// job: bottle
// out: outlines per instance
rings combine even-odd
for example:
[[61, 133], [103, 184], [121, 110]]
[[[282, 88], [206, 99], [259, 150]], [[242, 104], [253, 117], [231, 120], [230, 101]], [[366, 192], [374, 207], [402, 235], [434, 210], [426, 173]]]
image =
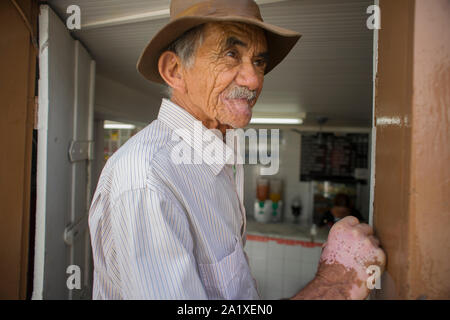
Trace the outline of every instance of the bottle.
[[269, 195], [269, 179], [259, 178], [257, 180], [257, 199], [261, 202], [262, 202], [268, 199]]
[[316, 224], [313, 224], [310, 229], [311, 242], [314, 242], [315, 238], [317, 234], [317, 228]]
[[274, 179], [270, 181], [270, 200], [273, 202], [279, 202], [281, 199], [281, 191], [282, 183], [280, 179]]
[[302, 208], [301, 204], [300, 199], [299, 197], [295, 197], [292, 202], [291, 205], [291, 212], [294, 217], [294, 223], [297, 224], [299, 223], [299, 216], [300, 216], [302, 212]]

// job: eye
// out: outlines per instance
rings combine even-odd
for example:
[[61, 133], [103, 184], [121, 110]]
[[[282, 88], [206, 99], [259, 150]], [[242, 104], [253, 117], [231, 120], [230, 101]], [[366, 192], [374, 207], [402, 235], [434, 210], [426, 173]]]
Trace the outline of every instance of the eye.
[[265, 68], [267, 64], [267, 61], [264, 59], [258, 59], [254, 61], [254, 64], [255, 66]]
[[229, 50], [231, 51], [227, 51], [226, 54], [227, 57], [236, 58], [238, 57], [238, 53], [234, 50]]

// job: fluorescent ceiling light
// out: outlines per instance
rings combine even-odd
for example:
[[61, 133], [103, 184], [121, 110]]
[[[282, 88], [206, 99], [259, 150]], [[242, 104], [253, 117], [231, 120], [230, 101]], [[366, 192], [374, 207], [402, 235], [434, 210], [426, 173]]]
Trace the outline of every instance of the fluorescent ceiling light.
[[256, 117], [258, 118], [252, 118], [250, 122], [250, 124], [289, 124], [293, 125], [298, 124], [302, 124], [304, 120], [297, 118], [260, 118]]
[[109, 121], [105, 121], [104, 125], [104, 129], [131, 129], [131, 130], [136, 128], [136, 126], [135, 125], [122, 123]]

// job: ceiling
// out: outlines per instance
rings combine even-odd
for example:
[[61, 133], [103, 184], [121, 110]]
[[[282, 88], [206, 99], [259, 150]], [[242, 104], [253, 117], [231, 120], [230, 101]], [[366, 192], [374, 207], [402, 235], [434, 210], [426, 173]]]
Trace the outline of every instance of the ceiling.
[[[255, 113], [262, 112], [276, 112], [282, 114], [307, 113], [306, 123], [315, 123], [318, 116], [325, 116], [330, 119], [329, 124], [352, 126], [371, 126], [372, 111], [373, 31], [366, 29], [366, 9], [374, 0], [259, 0], [261, 11], [266, 22], [297, 31], [303, 35], [299, 42], [284, 61], [266, 76], [263, 93], [254, 109]], [[168, 22], [169, 0], [49, 0], [49, 4], [63, 20], [67, 18], [66, 7], [75, 4], [81, 7], [81, 31], [73, 32], [73, 36], [84, 44], [97, 62], [97, 73], [152, 96], [162, 96], [163, 87], [149, 82], [136, 72], [136, 63], [142, 50], [156, 32]]]

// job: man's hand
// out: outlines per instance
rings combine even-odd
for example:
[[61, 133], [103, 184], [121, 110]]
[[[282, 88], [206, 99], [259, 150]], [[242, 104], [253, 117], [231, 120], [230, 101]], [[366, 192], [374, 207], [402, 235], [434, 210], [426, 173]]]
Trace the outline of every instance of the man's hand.
[[370, 275], [367, 272], [368, 267], [374, 265], [380, 267], [380, 272], [384, 271], [386, 257], [384, 251], [380, 248], [378, 239], [373, 236], [373, 228], [366, 224], [359, 223], [358, 219], [352, 216], [347, 216], [335, 224], [330, 231], [327, 242], [324, 244], [318, 270], [315, 279], [309, 283], [305, 289], [298, 293], [293, 299], [365, 299], [369, 293], [369, 289], [367, 285], [367, 280]]

